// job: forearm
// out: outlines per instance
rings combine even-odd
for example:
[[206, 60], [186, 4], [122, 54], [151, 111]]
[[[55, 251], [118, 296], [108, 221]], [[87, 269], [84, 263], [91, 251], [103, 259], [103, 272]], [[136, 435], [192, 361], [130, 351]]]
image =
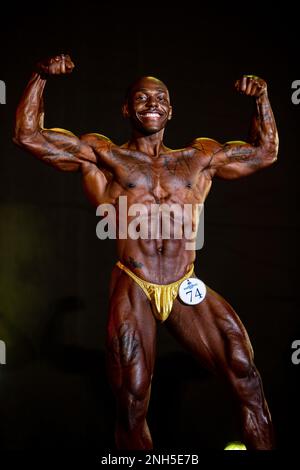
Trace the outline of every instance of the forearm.
[[223, 162], [227, 164], [233, 162], [245, 162], [258, 167], [267, 165], [276, 159], [278, 151], [278, 136], [275, 119], [271, 107], [266, 90], [261, 95], [255, 98], [255, 111], [253, 117], [249, 135], [248, 142], [236, 141], [227, 142], [223, 148], [224, 153], [227, 159]]
[[256, 98], [256, 107], [252, 122], [252, 125], [249, 139], [250, 143], [256, 147], [259, 147], [267, 153], [277, 153], [278, 147], [278, 136], [276, 124], [275, 120], [268, 97], [267, 92], [266, 91]]
[[46, 82], [39, 73], [33, 73], [20, 101], [17, 109], [15, 125], [15, 141], [20, 144], [21, 144], [35, 135], [40, 130], [43, 125], [43, 93]]

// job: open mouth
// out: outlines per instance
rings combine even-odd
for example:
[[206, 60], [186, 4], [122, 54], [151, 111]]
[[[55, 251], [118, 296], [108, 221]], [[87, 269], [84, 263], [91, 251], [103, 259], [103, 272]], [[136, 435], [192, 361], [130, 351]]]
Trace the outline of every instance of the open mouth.
[[140, 115], [144, 120], [144, 118], [151, 119], [157, 119], [161, 118], [161, 113], [157, 111], [148, 111], [146, 112], [140, 114]]

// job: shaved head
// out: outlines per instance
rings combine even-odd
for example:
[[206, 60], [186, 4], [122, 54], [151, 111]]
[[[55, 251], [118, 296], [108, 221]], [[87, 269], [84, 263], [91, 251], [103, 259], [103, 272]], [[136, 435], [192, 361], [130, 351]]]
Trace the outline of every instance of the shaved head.
[[152, 76], [141, 76], [129, 85], [128, 89], [127, 87], [125, 98], [127, 102], [128, 101], [134, 92], [150, 85], [154, 85], [161, 88], [162, 90], [167, 92], [168, 98], [169, 96], [169, 92], [167, 87], [164, 83], [164, 82], [157, 78]]

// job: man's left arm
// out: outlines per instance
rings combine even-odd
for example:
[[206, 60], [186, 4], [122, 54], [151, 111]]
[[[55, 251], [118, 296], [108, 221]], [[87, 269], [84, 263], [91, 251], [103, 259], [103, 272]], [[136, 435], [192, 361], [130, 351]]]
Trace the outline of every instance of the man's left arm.
[[237, 178], [251, 174], [258, 170], [266, 167], [272, 164], [277, 158], [279, 140], [275, 120], [268, 97], [266, 81], [258, 77], [246, 75], [236, 82], [235, 86], [238, 91], [243, 94], [254, 97], [256, 101], [256, 108], [252, 120], [252, 124], [248, 142], [238, 141], [230, 141], [222, 145], [210, 139], [196, 139], [192, 145], [193, 147], [205, 149], [205, 154], [210, 156], [206, 169], [211, 175], [226, 179], [230, 179]]

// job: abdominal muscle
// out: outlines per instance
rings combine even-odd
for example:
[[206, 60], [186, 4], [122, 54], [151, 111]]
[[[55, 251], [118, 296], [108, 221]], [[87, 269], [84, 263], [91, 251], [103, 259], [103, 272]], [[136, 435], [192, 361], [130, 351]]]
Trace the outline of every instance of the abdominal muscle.
[[188, 270], [195, 259], [195, 250], [186, 250], [186, 245], [187, 239], [177, 240], [172, 239], [168, 240], [144, 240], [140, 239], [134, 240], [129, 239], [123, 240], [118, 239], [117, 242], [118, 257], [120, 261], [138, 276], [149, 282], [160, 284], [168, 284], [176, 281], [185, 275]]
[[199, 217], [198, 206], [205, 198], [201, 197], [201, 191], [195, 198], [195, 193], [185, 190], [175, 190], [171, 197], [158, 201], [151, 192], [147, 191], [143, 187], [128, 191], [121, 190], [121, 186], [115, 183], [106, 194], [105, 202], [109, 202], [115, 207], [114, 218], [114, 223], [118, 257], [119, 261], [141, 278], [149, 282], [160, 284], [168, 284], [176, 281], [183, 277], [190, 268], [195, 259], [195, 250], [192, 241], [192, 236], [196, 233]]
[[[185, 275], [187, 271], [191, 266], [195, 259], [195, 251], [191, 242], [192, 233], [195, 233], [197, 222], [195, 226], [196, 212], [191, 213], [189, 217], [182, 218], [179, 211], [174, 219], [174, 213], [169, 214], [160, 208], [157, 216], [157, 212], [151, 212], [149, 205], [146, 210], [142, 215], [125, 217], [126, 221], [124, 232], [120, 231], [120, 226], [124, 225], [124, 217], [117, 221], [116, 233], [117, 237], [117, 247], [118, 257], [121, 262], [139, 277], [153, 283], [162, 284], [168, 284], [176, 281]], [[124, 237], [120, 236], [123, 232]], [[133, 231], [129, 230], [133, 227]]]

